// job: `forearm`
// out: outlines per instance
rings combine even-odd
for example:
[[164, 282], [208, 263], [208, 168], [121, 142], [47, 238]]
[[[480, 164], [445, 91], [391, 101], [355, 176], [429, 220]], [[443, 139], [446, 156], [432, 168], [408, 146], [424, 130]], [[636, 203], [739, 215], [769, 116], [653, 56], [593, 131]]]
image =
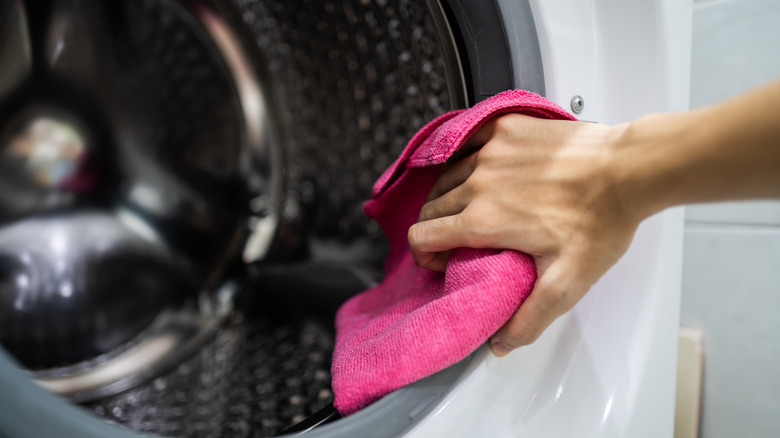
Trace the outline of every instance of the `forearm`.
[[654, 115], [639, 119], [627, 126], [616, 150], [615, 169], [616, 184], [624, 204], [631, 213], [642, 218], [671, 206], [695, 203], [764, 198], [780, 198], [780, 90], [780, 80], [760, 89], [714, 106], [683, 113]]
[[533, 255], [539, 275], [533, 292], [508, 323], [494, 335], [491, 344], [498, 355], [533, 341], [558, 316], [570, 309], [625, 252], [640, 222], [649, 215], [675, 205], [754, 198], [780, 198], [780, 81], [771, 85], [719, 105], [684, 113], [652, 115], [626, 125], [612, 126], [564, 121], [541, 120], [518, 115], [503, 115], [483, 127], [469, 140], [482, 148], [453, 165], [440, 177], [420, 215], [420, 221], [409, 229], [409, 241], [417, 262], [428, 268], [445, 270], [448, 250], [459, 247], [514, 249]]

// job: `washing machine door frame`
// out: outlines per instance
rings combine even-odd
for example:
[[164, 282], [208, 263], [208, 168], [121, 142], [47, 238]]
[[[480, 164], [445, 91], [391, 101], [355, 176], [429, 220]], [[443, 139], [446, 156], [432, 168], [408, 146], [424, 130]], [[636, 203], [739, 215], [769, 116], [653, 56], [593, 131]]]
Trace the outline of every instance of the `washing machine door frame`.
[[[443, 0], [438, 3], [446, 15], [450, 28], [441, 31], [449, 33], [458, 49], [461, 67], [469, 99], [469, 106], [508, 89], [516, 88], [534, 92], [540, 95], [545, 96], [545, 85], [541, 51], [530, 3], [526, 0], [514, 2], [510, 10], [501, 6], [497, 0]], [[513, 27], [511, 31], [514, 41], [510, 39], [503, 20], [507, 13], [511, 13]]]

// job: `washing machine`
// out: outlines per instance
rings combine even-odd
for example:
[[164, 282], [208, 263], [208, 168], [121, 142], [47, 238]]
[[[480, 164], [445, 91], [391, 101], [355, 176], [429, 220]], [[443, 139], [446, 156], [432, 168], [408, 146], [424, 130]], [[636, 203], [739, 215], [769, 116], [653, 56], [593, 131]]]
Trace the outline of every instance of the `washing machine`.
[[433, 117], [515, 87], [539, 93], [586, 121], [617, 125], [649, 113], [687, 109], [692, 3], [673, 0], [221, 0], [0, 0], [0, 345], [0, 437], [260, 437], [264, 436], [357, 437], [564, 437], [671, 437], [673, 426], [683, 211], [672, 209], [645, 220], [626, 254], [571, 311], [557, 320], [538, 341], [503, 358], [494, 358], [485, 345], [454, 366], [392, 393], [345, 419], [333, 409], [329, 370], [335, 309], [347, 298], [381, 281], [381, 262], [386, 246], [377, 226], [363, 218], [360, 207], [376, 178], [397, 156], [413, 133]]

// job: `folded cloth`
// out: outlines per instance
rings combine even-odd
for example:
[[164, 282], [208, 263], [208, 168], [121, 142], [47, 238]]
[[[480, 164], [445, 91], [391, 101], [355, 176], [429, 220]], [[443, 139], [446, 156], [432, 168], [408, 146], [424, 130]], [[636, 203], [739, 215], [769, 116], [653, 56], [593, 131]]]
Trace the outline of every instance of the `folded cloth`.
[[437, 372], [463, 359], [481, 345], [514, 314], [530, 292], [536, 279], [536, 271], [532, 256], [514, 251], [459, 248], [452, 251], [445, 273], [434, 272], [416, 265], [407, 241], [407, 231], [416, 221], [429, 192], [442, 171], [444, 163], [483, 125], [492, 118], [504, 113], [517, 113], [539, 118], [576, 120], [560, 107], [535, 94], [519, 90], [510, 90], [489, 98], [469, 109], [450, 112], [435, 119], [420, 130], [412, 139], [396, 162], [389, 167], [375, 184], [371, 201], [364, 205], [364, 212], [379, 223], [392, 246], [385, 261], [385, 278], [381, 284], [350, 299], [339, 310], [336, 317], [336, 342], [332, 366], [332, 382], [336, 407], [342, 415], [351, 414], [401, 387]]

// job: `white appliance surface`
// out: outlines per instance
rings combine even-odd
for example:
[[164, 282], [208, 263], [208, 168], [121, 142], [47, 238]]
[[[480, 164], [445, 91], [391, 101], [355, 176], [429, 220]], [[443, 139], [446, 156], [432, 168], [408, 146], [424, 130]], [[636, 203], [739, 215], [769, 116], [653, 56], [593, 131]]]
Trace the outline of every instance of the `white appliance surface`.
[[[670, 210], [644, 221], [626, 255], [593, 288], [573, 310], [554, 323], [537, 342], [498, 360], [484, 347], [454, 387], [432, 412], [405, 434], [409, 437], [460, 436], [521, 437], [672, 437], [682, 252], [683, 209]], [[548, 98], [569, 110], [572, 96], [581, 95], [586, 103], [580, 119], [613, 125], [650, 113], [684, 110], [688, 107], [692, 2], [673, 0], [632, 1], [616, 0], [536, 0], [531, 2], [541, 47]], [[499, 0], [512, 47], [522, 43], [512, 32], [512, 0]]]

